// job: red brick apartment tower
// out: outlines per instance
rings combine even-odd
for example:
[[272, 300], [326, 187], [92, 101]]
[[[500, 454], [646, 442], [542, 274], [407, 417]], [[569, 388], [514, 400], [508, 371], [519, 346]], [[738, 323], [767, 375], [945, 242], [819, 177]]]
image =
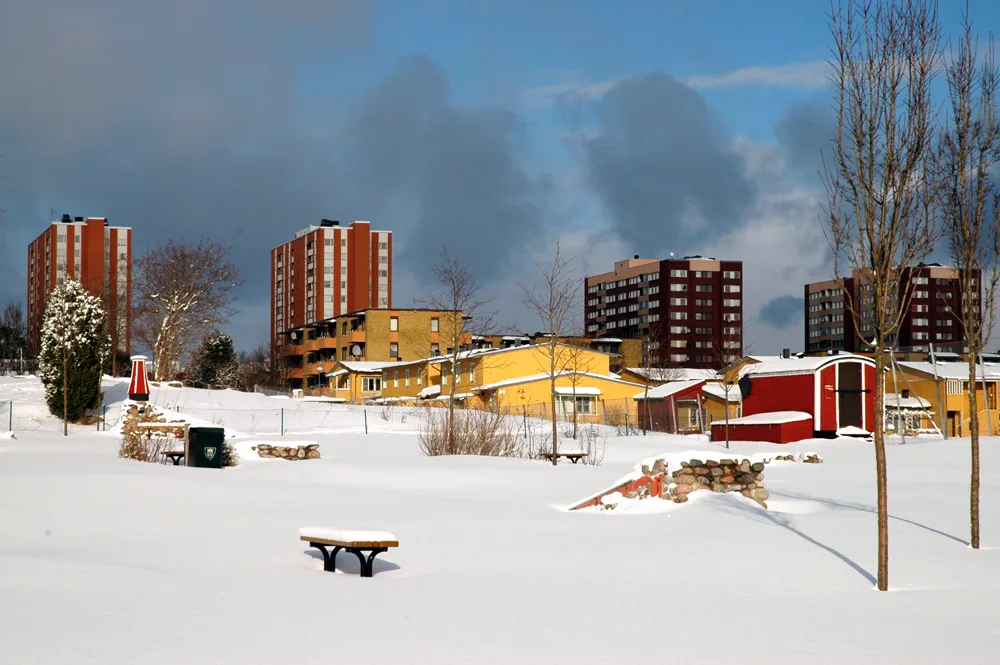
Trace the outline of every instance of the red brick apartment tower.
[[131, 227], [111, 227], [105, 218], [92, 217], [86, 218], [63, 215], [61, 221], [54, 222], [28, 246], [27, 319], [28, 344], [35, 352], [39, 349], [43, 316], [48, 296], [57, 285], [68, 279], [78, 280], [90, 294], [101, 298], [107, 310], [110, 334], [118, 351], [126, 355], [132, 353], [130, 347], [132, 243]]
[[339, 221], [323, 219], [319, 226], [313, 225], [298, 232], [294, 239], [272, 249], [271, 256], [271, 287], [272, 301], [271, 334], [276, 346], [281, 332], [363, 309], [388, 309], [392, 307], [391, 291], [392, 265], [392, 231], [373, 231], [369, 221], [357, 221], [341, 228]]
[[[958, 269], [936, 264], [921, 264], [913, 269], [905, 269], [900, 280], [900, 296], [905, 297], [908, 289], [912, 296], [895, 341], [897, 350], [903, 352], [928, 352], [932, 342], [936, 351], [965, 353], [966, 342], [962, 328], [953, 313], [962, 311], [963, 306]], [[807, 352], [819, 352], [832, 349], [865, 353], [873, 350], [861, 337], [870, 338], [873, 333], [862, 319], [859, 335], [852, 317], [852, 307], [863, 312], [872, 306], [869, 286], [860, 272], [855, 270], [850, 278], [841, 281], [831, 280], [805, 285], [805, 348]], [[981, 314], [982, 310], [981, 297], [977, 297], [975, 305]], [[850, 302], [844, 297], [844, 284], [851, 297]], [[981, 285], [981, 275], [976, 273], [976, 283]]]
[[660, 330], [659, 341], [651, 350], [663, 365], [699, 368], [716, 368], [743, 357], [742, 261], [718, 261], [700, 256], [689, 256], [682, 259], [640, 259], [637, 255], [630, 259], [616, 262], [614, 272], [586, 277], [585, 310], [586, 332], [589, 337], [644, 338], [648, 336], [651, 324], [658, 323]]

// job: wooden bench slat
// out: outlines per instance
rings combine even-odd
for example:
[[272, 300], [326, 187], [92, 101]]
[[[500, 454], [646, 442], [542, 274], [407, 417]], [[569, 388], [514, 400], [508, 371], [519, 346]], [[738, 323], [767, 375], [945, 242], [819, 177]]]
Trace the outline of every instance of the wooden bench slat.
[[399, 547], [398, 541], [349, 541], [328, 539], [305, 536], [300, 536], [300, 540], [306, 542], [320, 543], [320, 544], [337, 546], [345, 548], [360, 548]]

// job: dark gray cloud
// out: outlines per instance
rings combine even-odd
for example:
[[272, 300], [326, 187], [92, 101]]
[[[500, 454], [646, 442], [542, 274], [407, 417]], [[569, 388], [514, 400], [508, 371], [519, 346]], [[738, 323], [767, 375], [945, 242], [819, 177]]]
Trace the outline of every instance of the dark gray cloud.
[[836, 116], [831, 106], [831, 100], [827, 97], [816, 97], [792, 105], [782, 116], [775, 129], [775, 135], [786, 155], [790, 166], [800, 177], [810, 180], [817, 180], [822, 167], [822, 155], [829, 155], [836, 125]]
[[483, 281], [498, 278], [512, 250], [525, 244], [531, 232], [544, 226], [547, 220], [546, 202], [552, 186], [548, 178], [532, 179], [520, 165], [518, 154], [525, 141], [522, 122], [512, 111], [503, 108], [461, 109], [450, 100], [447, 73], [424, 55], [401, 59], [392, 74], [372, 90], [358, 116], [349, 124], [342, 147], [343, 176], [352, 209], [392, 221], [394, 227], [410, 231], [396, 239], [403, 250], [396, 257], [402, 266], [415, 274], [427, 273], [428, 257], [436, 257], [444, 243], [454, 255], [474, 259]]
[[771, 299], [761, 308], [760, 318], [765, 323], [779, 329], [785, 328], [802, 318], [804, 303], [803, 298], [785, 295]]
[[652, 73], [645, 76], [627, 79], [615, 85], [597, 105], [598, 135], [585, 143], [586, 166], [590, 182], [607, 210], [616, 230], [637, 249], [649, 254], [669, 249], [685, 251], [705, 234], [705, 229], [688, 221], [688, 213], [693, 213], [703, 219], [713, 233], [722, 233], [741, 225], [744, 213], [756, 200], [756, 188], [746, 173], [742, 159], [734, 152], [722, 126], [698, 92], [665, 73]]
[[[398, 232], [398, 266], [421, 278], [429, 275], [425, 251], [435, 255], [442, 243], [481, 267], [484, 280], [498, 275], [506, 256], [542, 222], [548, 183], [534, 180], [515, 164], [524, 141], [520, 118], [504, 109], [465, 109], [451, 102], [446, 72], [425, 57], [406, 58], [366, 95], [364, 69], [372, 3], [362, 0], [186, 0], [148, 5], [124, 0], [56, 0], [44, 3], [10, 3], [0, 27], [0, 205], [8, 210], [0, 220], [0, 300], [24, 298], [25, 248], [55, 214], [97, 215], [134, 228], [136, 251], [165, 238], [195, 239], [203, 234], [233, 247], [233, 259], [245, 272], [242, 309], [234, 335], [243, 346], [267, 339], [268, 249], [323, 217], [366, 220]], [[396, 300], [405, 306], [413, 288], [396, 280]]]

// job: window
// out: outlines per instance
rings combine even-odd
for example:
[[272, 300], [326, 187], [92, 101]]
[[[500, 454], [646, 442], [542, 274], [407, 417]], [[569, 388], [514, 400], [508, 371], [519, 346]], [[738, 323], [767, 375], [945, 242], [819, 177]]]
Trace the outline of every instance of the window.
[[422, 385], [423, 375], [423, 368], [419, 368], [417, 369], [416, 378], [416, 383], [417, 387]]
[[362, 392], [379, 392], [381, 388], [382, 377], [376, 376], [362, 376]]
[[723, 307], [740, 307], [740, 299], [723, 299]]
[[917, 326], [924, 327], [929, 325], [929, 320], [925, 318], [915, 318], [911, 321], [913, 326]]
[[685, 362], [688, 360], [688, 356], [685, 354], [671, 354], [669, 359], [673, 362]]
[[687, 306], [687, 298], [670, 298], [670, 306]]
[[398, 388], [399, 373], [398, 370], [394, 370], [393, 373], [393, 386], [394, 388]]
[[912, 283], [916, 285], [924, 285], [928, 284], [928, 278], [926, 277], [915, 277], [912, 279]]
[[670, 286], [670, 291], [679, 292], [686, 292], [688, 289], [688, 285], [680, 283], [671, 283]]
[[929, 311], [929, 306], [927, 305], [916, 304], [912, 306], [912, 311], [918, 313], [923, 313]]
[[687, 312], [670, 312], [670, 320], [687, 320], [688, 316]]
[[686, 278], [688, 275], [688, 271], [683, 269], [675, 269], [670, 271], [670, 276], [673, 277]]
[[962, 381], [955, 379], [948, 379], [946, 386], [946, 391], [948, 395], [958, 395], [964, 393], [963, 388]]
[[697, 327], [694, 332], [699, 335], [713, 335], [713, 327]]
[[695, 290], [697, 292], [712, 292], [713, 288], [712, 284], [705, 284], [703, 285], [696, 285]]
[[431, 321], [431, 332], [439, 332], [439, 319], [437, 318], [432, 318]]
[[431, 356], [433, 357], [440, 356], [440, 349], [439, 344], [435, 343], [431, 343]]
[[474, 383], [476, 379], [475, 377], [476, 373], [476, 363], [469, 363], [469, 379], [470, 383]]
[[390, 324], [389, 328], [390, 332], [398, 332], [398, 317], [390, 317]]
[[738, 293], [741, 291], [741, 287], [738, 285], [724, 285], [722, 290], [726, 293]]
[[406, 368], [405, 371], [404, 379], [404, 383], [405, 387], [409, 387], [410, 385], [410, 368]]
[[398, 358], [398, 343], [392, 342], [390, 345], [390, 351], [389, 355], [393, 358]]
[[596, 397], [592, 396], [576, 396], [575, 398], [571, 395], [560, 396], [559, 407], [562, 416], [572, 415], [573, 413], [587, 415], [595, 413], [595, 407]]
[[713, 320], [714, 316], [714, 312], [695, 312], [695, 320], [701, 320], [708, 321]]
[[911, 337], [915, 340], [928, 340], [930, 335], [926, 332], [913, 332]]
[[689, 334], [690, 330], [687, 326], [670, 326], [670, 334]]
[[953, 320], [949, 319], [942, 319], [944, 320], [938, 319], [940, 320], [936, 320], [936, 325], [940, 327], [941, 326], [949, 326], [953, 325]]
[[919, 299], [928, 298], [928, 291], [918, 290], [920, 291], [914, 291], [913, 294], [913, 298], [915, 299]]
[[699, 299], [695, 299], [695, 305], [698, 306], [708, 307], [712, 306], [713, 302], [713, 298], [703, 298]]
[[740, 279], [741, 275], [740, 271], [723, 271], [723, 279]]
[[670, 345], [671, 348], [687, 348], [687, 340], [671, 340]]

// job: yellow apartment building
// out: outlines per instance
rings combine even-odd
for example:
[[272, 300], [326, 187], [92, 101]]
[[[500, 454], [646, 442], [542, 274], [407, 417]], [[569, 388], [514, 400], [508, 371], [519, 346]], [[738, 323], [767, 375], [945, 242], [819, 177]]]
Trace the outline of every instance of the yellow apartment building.
[[[478, 349], [462, 353], [457, 368], [453, 368], [451, 357], [437, 357], [383, 369], [382, 398], [388, 402], [409, 403], [446, 403], [454, 380], [457, 401], [470, 408], [507, 408], [524, 411], [531, 415], [541, 415], [550, 409], [549, 350], [548, 345], [539, 344], [503, 349]], [[559, 375], [556, 381], [557, 409], [561, 418], [575, 413], [598, 422], [608, 405], [635, 414], [633, 398], [645, 386], [611, 376], [610, 367], [612, 356], [601, 351], [559, 342], [555, 348]]]
[[[277, 359], [283, 381], [290, 390], [301, 389], [308, 394], [318, 393], [322, 387], [330, 386], [326, 375], [344, 368], [338, 366], [338, 362], [370, 362], [383, 363], [408, 361], [450, 353], [454, 316], [452, 312], [427, 309], [366, 309], [281, 332], [277, 341]], [[466, 343], [472, 340], [470, 335], [464, 335]]]

